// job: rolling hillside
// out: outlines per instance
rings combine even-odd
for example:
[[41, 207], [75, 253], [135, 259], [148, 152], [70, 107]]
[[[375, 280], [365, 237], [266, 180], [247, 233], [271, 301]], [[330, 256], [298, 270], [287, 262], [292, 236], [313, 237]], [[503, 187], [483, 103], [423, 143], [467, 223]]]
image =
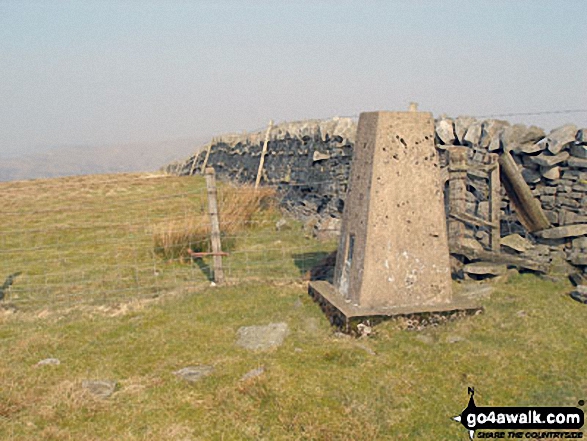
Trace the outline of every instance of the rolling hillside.
[[80, 175], [130, 172], [153, 171], [158, 170], [163, 165], [194, 153], [207, 141], [209, 137], [194, 137], [160, 142], [136, 143], [100, 146], [58, 147], [38, 153], [6, 158], [0, 158], [0, 181], [8, 181]]

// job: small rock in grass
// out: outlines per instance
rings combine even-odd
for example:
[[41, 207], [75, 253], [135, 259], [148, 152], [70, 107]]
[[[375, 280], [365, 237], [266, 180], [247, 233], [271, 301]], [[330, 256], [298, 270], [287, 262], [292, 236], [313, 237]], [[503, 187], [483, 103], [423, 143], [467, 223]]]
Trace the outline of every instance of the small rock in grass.
[[278, 323], [273, 323], [263, 326], [254, 326], [242, 327], [238, 329], [237, 334], [238, 338], [236, 344], [239, 346], [249, 350], [267, 350], [272, 348], [281, 346], [289, 332], [289, 328], [287, 324], [283, 322]]
[[575, 287], [575, 290], [570, 293], [570, 297], [575, 300], [581, 303], [586, 304], [587, 304], [587, 285], [579, 285]]
[[367, 324], [361, 323], [357, 325], [357, 331], [360, 337], [368, 337], [372, 332], [372, 327]]
[[195, 382], [206, 376], [210, 375], [214, 370], [213, 366], [205, 365], [201, 365], [199, 366], [190, 366], [186, 367], [174, 372], [173, 373], [177, 376], [189, 382]]
[[105, 399], [110, 397], [115, 391], [118, 384], [116, 381], [106, 380], [86, 380], [82, 382], [82, 387], [97, 397]]
[[41, 366], [52, 365], [60, 365], [60, 360], [56, 358], [48, 358], [41, 360], [35, 365], [39, 367]]
[[251, 370], [241, 377], [240, 381], [246, 381], [255, 378], [259, 377], [264, 374], [265, 370], [264, 366], [261, 366], [261, 367]]

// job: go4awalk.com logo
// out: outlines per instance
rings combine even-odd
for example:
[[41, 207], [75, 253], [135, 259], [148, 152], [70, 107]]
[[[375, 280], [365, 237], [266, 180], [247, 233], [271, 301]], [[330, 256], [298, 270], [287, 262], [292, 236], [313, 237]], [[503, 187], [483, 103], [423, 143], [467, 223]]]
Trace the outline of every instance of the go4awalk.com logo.
[[[459, 422], [468, 430], [470, 439], [474, 439], [478, 430], [477, 438], [513, 439], [583, 439], [583, 433], [578, 431], [584, 424], [584, 411], [576, 407], [494, 407], [476, 406], [474, 398], [474, 388], [468, 388], [469, 402], [466, 408], [458, 416], [452, 417], [455, 421]], [[583, 405], [584, 401], [580, 401], [578, 405]]]

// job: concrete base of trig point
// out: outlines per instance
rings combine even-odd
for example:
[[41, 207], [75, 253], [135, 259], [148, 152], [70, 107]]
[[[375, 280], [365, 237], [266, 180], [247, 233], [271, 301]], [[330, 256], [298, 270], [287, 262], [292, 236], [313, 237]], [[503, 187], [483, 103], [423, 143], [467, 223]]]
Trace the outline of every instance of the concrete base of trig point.
[[413, 112], [370, 112], [360, 114], [348, 193], [346, 199], [333, 285], [326, 282], [311, 282], [309, 290], [335, 325], [348, 329], [351, 322], [371, 317], [386, 317], [424, 313], [445, 313], [462, 310], [478, 310], [478, 306], [466, 300], [453, 298], [443, 191], [434, 143], [434, 122], [431, 113]]
[[467, 297], [453, 297], [450, 303], [415, 307], [411, 306], [404, 306], [381, 308], [366, 308], [346, 302], [335, 287], [327, 281], [314, 281], [309, 283], [309, 294], [320, 306], [332, 325], [347, 333], [356, 332], [356, 326], [367, 321], [373, 324], [392, 318], [402, 316], [410, 317], [415, 316], [445, 315], [449, 316], [453, 314], [463, 313], [469, 316], [483, 309], [480, 305]]

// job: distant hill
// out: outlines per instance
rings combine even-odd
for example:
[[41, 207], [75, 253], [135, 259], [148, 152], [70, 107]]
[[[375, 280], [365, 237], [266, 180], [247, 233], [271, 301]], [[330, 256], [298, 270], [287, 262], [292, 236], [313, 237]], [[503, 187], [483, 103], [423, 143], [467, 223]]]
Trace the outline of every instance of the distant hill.
[[93, 147], [68, 147], [54, 148], [48, 151], [16, 157], [0, 159], [0, 181], [9, 181], [77, 175], [127, 172], [150, 171], [156, 171], [165, 164], [185, 157], [194, 153], [211, 138], [207, 137], [194, 137], [160, 142], [134, 143]]

